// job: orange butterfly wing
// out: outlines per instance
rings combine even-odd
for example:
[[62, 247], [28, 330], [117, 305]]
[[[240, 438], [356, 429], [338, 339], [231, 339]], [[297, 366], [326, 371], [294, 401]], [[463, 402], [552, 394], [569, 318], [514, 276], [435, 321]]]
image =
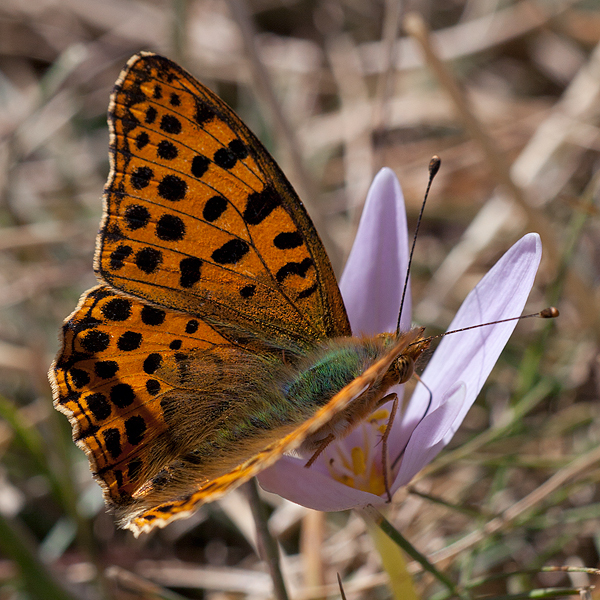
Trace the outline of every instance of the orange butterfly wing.
[[[103, 285], [86, 293], [63, 327], [63, 348], [51, 370], [56, 408], [68, 416], [72, 426], [74, 440], [88, 455], [92, 471], [101, 484], [110, 502], [118, 506], [126, 504], [134, 492], [163, 466], [179, 455], [176, 447], [170, 451], [156, 441], [165, 436], [168, 441], [170, 425], [165, 397], [170, 393], [185, 388], [184, 383], [177, 376], [179, 359], [189, 352], [209, 351], [216, 365], [220, 352], [231, 344], [202, 321], [184, 314], [158, 308], [118, 294]], [[215, 368], [215, 377], [224, 376]]]
[[370, 387], [379, 382], [394, 360], [412, 343], [418, 340], [422, 333], [422, 329], [416, 328], [402, 335], [391, 348], [362, 374], [342, 389], [311, 417], [294, 430], [268, 446], [224, 475], [216, 478], [204, 485], [196, 492], [170, 502], [164, 503], [129, 515], [125, 527], [133, 531], [136, 537], [141, 533], [150, 531], [155, 527], [163, 527], [174, 520], [190, 516], [201, 504], [216, 500], [237, 487], [277, 461], [282, 455], [297, 449], [308, 436], [316, 431], [360, 396]]
[[310, 344], [316, 339], [350, 334], [350, 328], [336, 280], [320, 239], [295, 192], [263, 146], [227, 105], [173, 62], [155, 55], [143, 54], [132, 58], [116, 83], [109, 110], [112, 168], [105, 194], [105, 212], [96, 255], [96, 272], [110, 286], [154, 303], [224, 324], [234, 323], [239, 330], [256, 332], [264, 339]]
[[[192, 356], [216, 380], [230, 376], [238, 348], [250, 354], [281, 349], [298, 353], [323, 338], [350, 335], [350, 327], [332, 268], [317, 234], [299, 199], [272, 158], [249, 130], [223, 102], [174, 63], [157, 55], [143, 54], [132, 58], [117, 81], [109, 109], [111, 136], [111, 172], [105, 191], [105, 212], [97, 244], [95, 269], [104, 284], [87, 292], [63, 327], [63, 346], [50, 372], [56, 407], [70, 418], [75, 441], [85, 452], [109, 503], [121, 511], [126, 526], [138, 533], [188, 514], [194, 505], [217, 498], [275, 461], [345, 406], [381, 371], [383, 363], [356, 382], [296, 429], [272, 427], [266, 438], [270, 442], [239, 456], [239, 461], [194, 488], [194, 492], [173, 493], [173, 502], [142, 501], [149, 482], [190, 450], [181, 439], [174, 440], [174, 409], [186, 417], [184, 404], [198, 392], [185, 377]], [[215, 426], [209, 403], [205, 414], [197, 414], [183, 427], [193, 449], [194, 429]], [[391, 351], [384, 362], [385, 370], [393, 357]]]

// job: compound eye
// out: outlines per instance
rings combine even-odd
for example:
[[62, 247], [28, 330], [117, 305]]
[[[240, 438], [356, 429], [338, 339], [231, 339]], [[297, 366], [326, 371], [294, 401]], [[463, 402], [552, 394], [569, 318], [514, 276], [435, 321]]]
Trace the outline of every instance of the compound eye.
[[405, 383], [413, 376], [415, 364], [413, 359], [409, 357], [403, 356], [399, 356], [395, 362], [395, 373], [398, 379], [399, 384]]

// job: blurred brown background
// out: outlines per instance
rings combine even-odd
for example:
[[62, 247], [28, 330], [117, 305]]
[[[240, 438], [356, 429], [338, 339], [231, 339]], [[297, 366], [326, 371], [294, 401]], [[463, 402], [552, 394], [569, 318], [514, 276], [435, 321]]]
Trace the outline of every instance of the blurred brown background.
[[[110, 91], [126, 59], [142, 49], [173, 58], [229, 102], [274, 155], [300, 193], [324, 240], [339, 274], [349, 249], [368, 187], [379, 167], [390, 166], [401, 180], [412, 226], [422, 200], [430, 156], [438, 153], [443, 161], [426, 212], [413, 270], [416, 321], [441, 331], [471, 287], [510, 244], [527, 231], [538, 231], [543, 237], [544, 261], [529, 302], [532, 311], [557, 303], [563, 315], [557, 323], [523, 322], [453, 445], [415, 485], [419, 494], [402, 492], [389, 517], [421, 551], [462, 582], [546, 564], [597, 565], [600, 539], [598, 356], [600, 232], [598, 222], [598, 170], [600, 146], [600, 8], [597, 1], [436, 0], [417, 2], [338, 0], [101, 0], [1, 0], [0, 5], [0, 393], [0, 417], [0, 599], [54, 597], [36, 590], [33, 580], [46, 570], [80, 597], [99, 598], [97, 575], [114, 564], [193, 598], [266, 597], [270, 585], [253, 550], [253, 527], [240, 492], [159, 533], [136, 540], [113, 526], [82, 454], [71, 442], [67, 419], [53, 411], [46, 371], [58, 347], [57, 332], [82, 292], [93, 285], [92, 257], [108, 166], [106, 112]], [[294, 599], [336, 595], [335, 572], [348, 579], [348, 598], [389, 598], [390, 588], [361, 518], [347, 513], [312, 520], [305, 510], [272, 497], [272, 527], [284, 546], [286, 571]], [[584, 585], [591, 580], [546, 574], [489, 580], [475, 595], [516, 593], [534, 586]], [[104, 592], [116, 598], [168, 598], [113, 569], [106, 574]], [[444, 550], [498, 515], [507, 517], [501, 525]], [[417, 590], [426, 598], [440, 590], [429, 577], [417, 575]]]

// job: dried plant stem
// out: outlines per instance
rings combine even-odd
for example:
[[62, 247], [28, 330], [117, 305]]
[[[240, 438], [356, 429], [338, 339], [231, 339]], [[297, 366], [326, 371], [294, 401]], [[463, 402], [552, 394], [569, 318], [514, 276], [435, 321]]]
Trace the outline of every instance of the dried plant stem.
[[339, 35], [328, 46], [328, 56], [341, 104], [340, 114], [343, 122], [343, 154], [345, 186], [345, 192], [353, 223], [357, 227], [368, 190], [373, 176], [372, 119], [368, 98], [368, 89], [364, 79], [356, 47], [349, 35]]
[[256, 32], [246, 4], [243, 0], [228, 0], [229, 9], [240, 30], [257, 92], [269, 110], [279, 140], [283, 141], [291, 159], [291, 166], [295, 175], [294, 179], [303, 202], [306, 206], [313, 222], [328, 252], [330, 259], [335, 270], [341, 266], [341, 258], [339, 249], [329, 235], [323, 218], [315, 203], [318, 196], [318, 191], [309, 173], [305, 168], [298, 138], [282, 110], [273, 88], [269, 74], [260, 57], [256, 42]]
[[277, 600], [289, 600], [280, 566], [279, 548], [276, 541], [272, 536], [269, 530], [268, 523], [268, 518], [265, 510], [265, 506], [259, 495], [256, 479], [252, 478], [245, 486], [245, 488], [252, 513], [256, 525], [259, 551], [262, 559], [266, 562], [273, 582], [274, 595]]
[[546, 377], [541, 380], [511, 408], [511, 415], [510, 420], [494, 428], [487, 429], [469, 441], [455, 449], [443, 454], [419, 473], [413, 480], [413, 484], [423, 478], [439, 471], [476, 452], [485, 445], [500, 439], [504, 436], [531, 411], [542, 401], [551, 394], [557, 392], [559, 387], [556, 381], [550, 377]]
[[385, 130], [389, 114], [389, 102], [393, 94], [393, 85], [395, 72], [394, 67], [397, 55], [397, 40], [399, 32], [402, 8], [402, 0], [385, 0], [383, 26], [381, 43], [383, 61], [382, 69], [377, 79], [376, 89], [373, 106], [373, 128], [376, 132]]
[[[459, 59], [492, 49], [513, 40], [525, 37], [531, 32], [544, 27], [549, 21], [562, 14], [575, 4], [576, 0], [565, 0], [543, 4], [529, 0], [521, 0], [505, 7], [497, 7], [493, 12], [470, 19], [462, 20], [458, 23], [435, 31], [432, 36], [443, 50], [443, 56], [445, 60]], [[359, 48], [366, 75], [380, 74], [386, 67], [385, 54], [387, 50], [385, 37], [381, 40], [362, 43]], [[395, 56], [394, 65], [396, 71], [407, 71], [422, 67], [422, 60], [417, 54], [409, 37], [396, 40], [398, 51]], [[386, 11], [386, 19], [390, 17]]]
[[542, 239], [544, 250], [553, 263], [557, 262], [558, 254], [554, 235], [544, 215], [529, 204], [522, 189], [514, 183], [510, 173], [510, 165], [486, 132], [482, 125], [474, 114], [463, 91], [450, 71], [439, 57], [430, 39], [430, 33], [422, 17], [415, 13], [410, 13], [405, 17], [404, 25], [406, 30], [420, 46], [425, 57], [428, 67], [433, 71], [439, 82], [451, 99], [458, 114], [470, 136], [478, 143], [485, 155], [487, 161], [499, 184], [506, 188], [521, 209], [525, 212], [530, 223], [534, 224]]
[[553, 588], [535, 589], [525, 592], [515, 594], [494, 596], [494, 600], [520, 600], [533, 599], [554, 598], [572, 595], [579, 595], [584, 588], [576, 587], [578, 588]]
[[126, 594], [132, 594], [132, 597], [141, 598], [145, 600], [185, 600], [184, 596], [163, 588], [152, 582], [120, 567], [112, 565], [106, 569], [106, 577], [112, 582], [119, 592]]
[[[486, 133], [485, 129], [474, 114], [464, 93], [449, 69], [444, 65], [432, 43], [427, 26], [422, 18], [417, 13], [410, 13], [405, 19], [404, 24], [407, 31], [420, 46], [428, 66], [435, 74], [441, 86], [446, 90], [470, 136], [479, 144], [498, 182], [512, 197], [517, 204], [525, 213], [530, 224], [540, 235], [546, 257], [554, 269], [559, 264], [560, 254], [556, 242], [557, 237], [545, 215], [530, 204], [522, 188], [516, 184], [511, 173], [510, 165], [491, 138]], [[582, 314], [589, 315], [591, 306], [597, 314], [597, 302], [592, 291], [576, 273], [570, 273], [569, 280], [571, 292], [571, 297]], [[596, 325], [596, 320], [592, 318], [592, 322]]]
[[447, 547], [431, 555], [432, 562], [436, 563], [446, 560], [471, 547], [504, 528], [520, 516], [554, 492], [571, 479], [600, 461], [600, 446], [584, 455], [574, 460], [568, 465], [557, 472], [531, 493], [505, 511], [499, 516], [486, 523], [484, 527], [473, 532]]
[[324, 580], [322, 551], [325, 529], [325, 513], [313, 510], [309, 510], [302, 521], [301, 548], [301, 552], [304, 563], [304, 574], [305, 586], [308, 588], [321, 588], [324, 584]]
[[188, 10], [188, 0], [173, 0], [172, 7], [173, 7], [172, 16], [172, 45], [174, 54], [173, 59], [181, 63], [186, 63], [186, 54], [187, 28], [188, 20], [187, 16]]

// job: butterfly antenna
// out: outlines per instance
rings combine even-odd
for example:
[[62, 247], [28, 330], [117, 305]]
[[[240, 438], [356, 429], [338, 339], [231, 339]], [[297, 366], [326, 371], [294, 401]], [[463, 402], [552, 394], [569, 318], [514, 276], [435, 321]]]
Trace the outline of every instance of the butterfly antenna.
[[415, 230], [407, 267], [405, 280], [402, 294], [396, 330], [396, 335], [398, 335], [400, 331], [400, 323], [404, 304], [408, 285], [412, 260], [418, 234], [428, 195], [434, 178], [438, 172], [441, 164], [441, 160], [439, 156], [435, 155], [431, 158], [429, 165], [429, 178], [427, 187], [418, 218]]
[[409, 347], [415, 344], [422, 343], [425, 341], [431, 341], [443, 337], [447, 335], [479, 328], [513, 321], [537, 317], [538, 318], [552, 319], [560, 316], [558, 309], [552, 306], [544, 309], [538, 312], [520, 316], [499, 320], [489, 322], [466, 327], [448, 331], [444, 333], [426, 338], [422, 338], [411, 344], [409, 344]]
[[[427, 338], [423, 338], [418, 340], [409, 346], [433, 340], [451, 334], [496, 324], [536, 317], [549, 319], [558, 317], [560, 314], [557, 308], [552, 306], [535, 313], [494, 321], [487, 323], [475, 325], [445, 332], [445, 333]], [[423, 420], [428, 415], [432, 404], [433, 396], [433, 392], [421, 378], [415, 372], [414, 376], [418, 379], [419, 383], [423, 385], [428, 392], [429, 398], [426, 408], [419, 422]], [[391, 468], [395, 469], [404, 454], [410, 438], [410, 435], [403, 448], [391, 464]]]

